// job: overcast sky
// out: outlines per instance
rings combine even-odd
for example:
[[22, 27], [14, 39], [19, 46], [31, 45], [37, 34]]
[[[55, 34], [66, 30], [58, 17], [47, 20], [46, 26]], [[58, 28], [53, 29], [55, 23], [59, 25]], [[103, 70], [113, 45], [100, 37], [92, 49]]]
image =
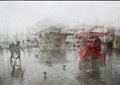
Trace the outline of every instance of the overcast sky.
[[[71, 23], [73, 20], [73, 23], [88, 23], [88, 21], [93, 22], [97, 21], [98, 23], [104, 21], [102, 22], [106, 22], [109, 24], [114, 24], [112, 23], [119, 24], [120, 24], [120, 2], [118, 1], [98, 1], [84, 1], [86, 2], [80, 1], [38, 1], [40, 2], [34, 1], [36, 2], [32, 1], [15, 1], [1, 1], [0, 4], [0, 33], [2, 33], [4, 34], [8, 32], [10, 34], [14, 34], [18, 31], [19, 32], [25, 31], [25, 28], [29, 26], [30, 26], [38, 21], [42, 20], [47, 17], [50, 16], [54, 15], [57, 16], [57, 15], [71, 18]], [[67, 21], [66, 19], [65, 21]], [[53, 17], [54, 19], [54, 16]]]

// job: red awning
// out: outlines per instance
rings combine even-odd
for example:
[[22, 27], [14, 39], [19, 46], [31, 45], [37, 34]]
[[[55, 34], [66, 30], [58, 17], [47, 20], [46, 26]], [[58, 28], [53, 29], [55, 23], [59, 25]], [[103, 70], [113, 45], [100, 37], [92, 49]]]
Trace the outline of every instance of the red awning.
[[102, 36], [105, 36], [109, 34], [108, 32], [81, 32], [77, 34], [76, 33], [76, 37], [81, 38], [87, 36], [91, 37], [89, 38], [94, 38]]
[[108, 32], [89, 32], [90, 35], [101, 36], [105, 36], [109, 34]]

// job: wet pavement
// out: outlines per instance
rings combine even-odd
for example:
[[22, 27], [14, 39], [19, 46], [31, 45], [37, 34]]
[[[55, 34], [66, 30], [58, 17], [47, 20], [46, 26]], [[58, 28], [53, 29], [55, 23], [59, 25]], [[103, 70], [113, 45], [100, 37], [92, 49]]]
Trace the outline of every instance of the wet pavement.
[[120, 54], [117, 52], [111, 52], [107, 53], [106, 60], [106, 64], [101, 66], [99, 65], [97, 60], [94, 61], [94, 66], [91, 68], [93, 69], [89, 68], [86, 69], [86, 67], [89, 67], [89, 64], [84, 65], [82, 68], [84, 68], [84, 70], [79, 68], [79, 58], [77, 50], [70, 48], [72, 49], [68, 49], [59, 51], [42, 51], [38, 48], [31, 48], [27, 49], [23, 49], [25, 50], [21, 52], [21, 61], [13, 59], [11, 62], [10, 57], [10, 53], [8, 50], [4, 49], [0, 54], [0, 85], [120, 85]]

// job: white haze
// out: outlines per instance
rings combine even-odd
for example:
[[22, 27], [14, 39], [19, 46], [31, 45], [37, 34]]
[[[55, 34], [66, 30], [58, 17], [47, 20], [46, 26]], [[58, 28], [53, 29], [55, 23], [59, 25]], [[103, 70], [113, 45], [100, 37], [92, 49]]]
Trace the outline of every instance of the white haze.
[[47, 17], [54, 20], [55, 22], [59, 22], [60, 19], [64, 24], [84, 23], [89, 24], [97, 24], [95, 23], [102, 24], [119, 25], [120, 23], [120, 2], [118, 1], [80, 1], [37, 1], [39, 2], [35, 1], [1, 1], [0, 4], [0, 34], [5, 34], [7, 33], [12, 35], [18, 33], [26, 33], [27, 29], [31, 29], [27, 27], [33, 26], [37, 23], [35, 22], [44, 21]]

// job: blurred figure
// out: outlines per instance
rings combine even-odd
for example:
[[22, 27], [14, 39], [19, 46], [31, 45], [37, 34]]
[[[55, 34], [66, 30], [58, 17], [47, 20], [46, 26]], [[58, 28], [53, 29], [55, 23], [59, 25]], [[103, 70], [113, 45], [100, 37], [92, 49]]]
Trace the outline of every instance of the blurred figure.
[[112, 41], [106, 43], [108, 50], [109, 52], [111, 50], [113, 46]]
[[14, 58], [14, 57], [15, 47], [14, 49], [15, 45], [16, 44], [12, 43], [9, 45], [9, 48], [11, 55], [10, 59]]
[[18, 59], [21, 60], [20, 55], [21, 54], [21, 50], [20, 41], [17, 41], [16, 50], [17, 55], [18, 53], [18, 57], [16, 59], [20, 58]]
[[20, 58], [18, 59], [21, 60], [20, 53], [21, 55], [21, 48], [23, 50], [20, 45], [20, 40], [19, 42], [18, 40], [16, 45], [13, 43], [12, 42], [9, 46], [9, 48], [11, 55], [10, 59], [14, 58], [14, 54], [15, 52], [18, 56], [17, 55], [16, 59]]
[[95, 40], [96, 50], [102, 51], [101, 50], [101, 46], [102, 42], [100, 38], [98, 37], [97, 36]]

